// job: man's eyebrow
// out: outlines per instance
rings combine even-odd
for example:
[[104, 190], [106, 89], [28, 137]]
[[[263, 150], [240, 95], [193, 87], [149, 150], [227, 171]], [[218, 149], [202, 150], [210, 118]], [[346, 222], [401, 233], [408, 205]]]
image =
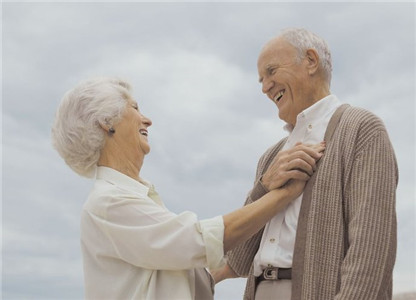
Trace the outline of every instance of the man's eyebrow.
[[270, 71], [272, 69], [277, 67], [277, 65], [275, 64], [267, 64], [265, 69], [267, 70], [265, 71]]
[[[271, 69], [275, 68], [278, 66], [275, 64], [267, 64], [265, 67], [266, 73], [269, 74]], [[262, 83], [263, 79], [263, 77], [260, 77], [258, 81], [260, 82], [258, 83]]]

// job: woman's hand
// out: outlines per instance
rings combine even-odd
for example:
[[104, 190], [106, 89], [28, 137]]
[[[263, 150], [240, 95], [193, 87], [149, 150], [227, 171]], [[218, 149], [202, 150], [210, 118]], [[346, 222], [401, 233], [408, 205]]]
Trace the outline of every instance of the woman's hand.
[[210, 270], [210, 272], [214, 280], [215, 284], [216, 284], [222, 281], [223, 280], [231, 278], [235, 278], [239, 277], [231, 268], [228, 264], [227, 262], [222, 268], [214, 270]]
[[307, 182], [308, 181], [300, 180], [290, 179], [284, 186], [279, 189], [283, 190], [286, 190], [288, 193], [288, 197], [294, 199], [295, 199], [301, 195]]

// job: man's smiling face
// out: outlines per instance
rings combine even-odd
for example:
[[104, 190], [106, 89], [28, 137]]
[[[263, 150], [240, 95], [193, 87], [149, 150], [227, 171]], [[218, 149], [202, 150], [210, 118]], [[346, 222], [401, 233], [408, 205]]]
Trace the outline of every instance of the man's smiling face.
[[310, 96], [308, 69], [305, 62], [305, 58], [297, 59], [297, 50], [288, 42], [282, 38], [277, 38], [266, 45], [260, 54], [258, 60], [258, 66], [259, 80], [262, 85], [262, 90], [277, 106], [279, 110], [279, 118], [290, 124], [295, 125], [297, 116], [299, 113], [311, 105], [309, 100]]

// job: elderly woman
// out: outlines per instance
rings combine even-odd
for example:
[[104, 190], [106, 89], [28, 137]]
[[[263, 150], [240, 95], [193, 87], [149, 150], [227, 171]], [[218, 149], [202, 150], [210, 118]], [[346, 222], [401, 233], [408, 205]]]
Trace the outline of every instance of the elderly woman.
[[[190, 212], [175, 214], [169, 211], [160, 199], [152, 184], [142, 178], [140, 172], [145, 155], [149, 153], [148, 129], [152, 122], [140, 112], [138, 105], [131, 95], [129, 83], [110, 78], [101, 78], [84, 82], [67, 93], [60, 104], [52, 130], [53, 145], [68, 165], [81, 176], [95, 177], [95, 184], [82, 210], [81, 223], [81, 239], [85, 278], [85, 294], [87, 299], [213, 299], [213, 279], [204, 267], [215, 269], [223, 264], [225, 253], [254, 234], [273, 216], [299, 195], [309, 175], [299, 171], [285, 187], [271, 191], [252, 204], [225, 215], [199, 221], [195, 214]], [[320, 156], [324, 147], [320, 145], [307, 150], [313, 159], [312, 166]]]

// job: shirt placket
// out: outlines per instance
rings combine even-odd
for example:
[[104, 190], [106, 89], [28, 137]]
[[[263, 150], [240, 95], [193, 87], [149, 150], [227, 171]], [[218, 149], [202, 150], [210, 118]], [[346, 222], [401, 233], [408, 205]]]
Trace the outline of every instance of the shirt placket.
[[[266, 238], [265, 245], [263, 255], [263, 261], [266, 261], [271, 262], [275, 260], [275, 256], [276, 254], [279, 241], [280, 234], [284, 217], [284, 213], [280, 213], [273, 218], [269, 224], [269, 228], [273, 228], [273, 230], [268, 231], [267, 240]], [[271, 266], [271, 264], [268, 265]]]

